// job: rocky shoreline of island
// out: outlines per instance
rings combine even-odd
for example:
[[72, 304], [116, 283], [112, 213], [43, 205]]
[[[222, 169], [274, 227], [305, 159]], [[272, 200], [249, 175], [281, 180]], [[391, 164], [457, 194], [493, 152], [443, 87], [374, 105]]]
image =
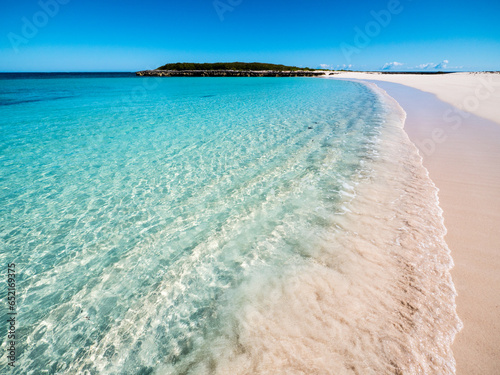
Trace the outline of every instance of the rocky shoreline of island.
[[160, 70], [157, 69], [153, 70], [148, 70], [135, 72], [137, 76], [173, 77], [314, 77], [323, 76], [327, 73], [323, 71], [261, 71], [237, 70]]

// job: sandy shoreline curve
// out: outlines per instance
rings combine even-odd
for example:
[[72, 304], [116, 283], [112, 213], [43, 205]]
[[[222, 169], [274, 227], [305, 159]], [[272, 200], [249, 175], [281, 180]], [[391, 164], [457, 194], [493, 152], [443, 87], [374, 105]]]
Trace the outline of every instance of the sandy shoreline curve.
[[351, 79], [370, 80], [397, 83], [436, 95], [440, 100], [452, 105], [457, 109], [464, 112], [473, 114], [500, 124], [500, 73], [470, 73], [466, 72], [458, 73], [436, 74], [385, 74], [378, 72], [361, 73], [355, 72], [341, 72], [333, 77]]
[[439, 198], [448, 232], [445, 238], [455, 263], [452, 275], [457, 293], [457, 311], [464, 324], [462, 331], [458, 333], [452, 347], [457, 364], [457, 374], [500, 374], [500, 325], [498, 320], [500, 310], [500, 223], [500, 74], [478, 73], [455, 73], [443, 75], [395, 75], [371, 73], [341, 73], [329, 78], [353, 79], [373, 82], [383, 89], [403, 107], [407, 114], [405, 129], [411, 140], [418, 148], [431, 177], [439, 189]]

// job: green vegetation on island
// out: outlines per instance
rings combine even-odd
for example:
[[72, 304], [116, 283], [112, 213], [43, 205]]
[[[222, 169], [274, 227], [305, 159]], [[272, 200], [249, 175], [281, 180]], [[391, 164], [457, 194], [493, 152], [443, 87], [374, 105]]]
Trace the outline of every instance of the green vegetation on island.
[[251, 63], [238, 62], [226, 63], [222, 63], [173, 63], [164, 65], [158, 68], [158, 70], [185, 71], [222, 71], [226, 70], [243, 71], [312, 71], [315, 69], [305, 68], [299, 68], [299, 67], [255, 62]]

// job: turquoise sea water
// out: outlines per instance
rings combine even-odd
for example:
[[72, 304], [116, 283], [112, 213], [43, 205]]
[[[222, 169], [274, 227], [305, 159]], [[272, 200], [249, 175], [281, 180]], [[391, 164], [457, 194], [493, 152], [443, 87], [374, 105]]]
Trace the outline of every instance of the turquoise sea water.
[[[349, 205], [359, 194], [356, 187], [373, 179], [389, 111], [379, 94], [358, 83], [305, 78], [138, 78], [131, 76], [1, 76], [0, 81], [0, 211], [1, 265], [14, 262], [17, 268], [18, 339], [16, 368], [10, 370], [4, 355], [0, 362], [1, 370], [19, 374], [66, 373], [111, 374], [226, 373], [265, 373], [273, 368], [285, 369], [315, 355], [303, 352], [325, 340], [300, 330], [285, 337], [262, 328], [267, 324], [258, 307], [271, 312], [276, 301], [288, 294], [289, 278], [307, 274], [309, 267], [333, 267], [339, 278], [344, 272], [353, 284], [350, 259], [339, 244], [357, 233], [344, 218], [354, 209]], [[342, 353], [342, 342], [360, 336], [355, 322], [349, 322], [350, 334], [343, 332], [325, 353]], [[343, 368], [363, 368], [353, 355], [331, 355]], [[282, 347], [293, 336], [306, 336], [309, 342], [288, 352]], [[287, 355], [259, 367], [272, 345]], [[380, 353], [372, 368], [398, 368]], [[311, 301], [292, 291], [289, 301], [297, 296], [295, 313]], [[325, 311], [322, 321], [335, 312], [337, 301]], [[258, 340], [268, 332], [272, 340], [264, 343]], [[298, 328], [292, 319], [287, 324], [284, 330]], [[340, 332], [330, 322], [322, 329]], [[5, 350], [6, 324], [0, 331]], [[287, 373], [305, 373], [298, 365]], [[330, 362], [319, 354], [314, 363]], [[296, 320], [308, 323], [309, 316], [298, 316]], [[324, 255], [329, 243], [335, 249]], [[323, 288], [318, 297], [332, 292]], [[330, 287], [337, 288], [333, 277]]]

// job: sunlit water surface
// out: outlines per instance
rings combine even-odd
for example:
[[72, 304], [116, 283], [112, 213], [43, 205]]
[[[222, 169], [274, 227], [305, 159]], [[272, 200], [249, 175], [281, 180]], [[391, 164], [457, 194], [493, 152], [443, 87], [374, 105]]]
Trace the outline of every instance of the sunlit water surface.
[[[3, 354], [0, 370], [18, 374], [245, 374], [452, 373], [455, 365], [449, 346], [459, 323], [454, 310], [454, 292], [448, 271], [452, 264], [443, 237], [445, 232], [435, 190], [415, 149], [402, 130], [404, 113], [390, 98], [359, 83], [306, 78], [140, 78], [118, 75], [5, 76], [0, 77], [0, 231], [2, 264], [17, 263], [17, 364], [11, 370]], [[2, 349], [6, 349], [7, 324], [1, 324]]]

